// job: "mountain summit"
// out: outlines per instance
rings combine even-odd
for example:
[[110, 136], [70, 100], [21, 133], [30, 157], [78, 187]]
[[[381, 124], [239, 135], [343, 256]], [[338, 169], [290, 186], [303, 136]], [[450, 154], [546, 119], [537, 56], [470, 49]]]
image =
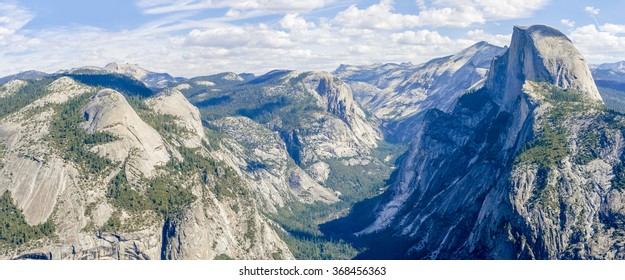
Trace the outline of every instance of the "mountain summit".
[[525, 81], [542, 82], [547, 82], [564, 89], [572, 89], [582, 92], [592, 100], [602, 101], [585, 60], [567, 36], [555, 29], [541, 24], [528, 27], [515, 25], [510, 46], [505, 54], [493, 61], [486, 83], [486, 87], [497, 96], [496, 101], [500, 104], [506, 104], [517, 98]]
[[[458, 53], [421, 64], [342, 65], [335, 73], [276, 70], [260, 76], [228, 72], [186, 80], [148, 71], [132, 64], [110, 64], [105, 67], [82, 67], [50, 74], [23, 73], [10, 77], [0, 88], [0, 226], [0, 258], [35, 259], [343, 259], [347, 258], [408, 259], [625, 259], [625, 116], [606, 109], [583, 58], [567, 37], [551, 27], [539, 26], [515, 27], [510, 48], [501, 48], [480, 42]], [[319, 225], [350, 210], [349, 216]]]
[[119, 64], [115, 62], [112, 62], [107, 64], [104, 68], [104, 70], [128, 76], [133, 78], [144, 83], [147, 87], [154, 89], [161, 89], [166, 87], [170, 87], [178, 83], [184, 82], [186, 79], [177, 77], [173, 77], [169, 74], [165, 73], [160, 73], [152, 72], [140, 67], [138, 64], [131, 64], [127, 63], [123, 64]]
[[492, 63], [485, 86], [461, 96], [449, 113], [434, 108], [426, 112], [420, 129], [414, 138], [386, 192], [375, 199], [356, 206], [348, 217], [323, 225], [323, 231], [348, 238], [368, 249], [359, 258], [460, 259], [556, 259], [625, 258], [622, 218], [624, 214], [625, 169], [622, 165], [625, 121], [622, 117], [605, 110], [584, 59], [566, 36], [552, 28], [539, 25], [527, 27], [515, 27], [510, 48]]
[[453, 55], [433, 59], [423, 64], [413, 65], [408, 63], [396, 64], [379, 64], [360, 66], [342, 65], [333, 72], [340, 78], [348, 82], [353, 91], [355, 100], [364, 108], [381, 121], [385, 132], [386, 140], [393, 142], [408, 143], [419, 129], [420, 124], [426, 111], [431, 108], [436, 108], [447, 112], [452, 109], [454, 104], [460, 95], [470, 88], [478, 88], [483, 84], [485, 76], [493, 58], [504, 53], [505, 49], [483, 42], [479, 42]]

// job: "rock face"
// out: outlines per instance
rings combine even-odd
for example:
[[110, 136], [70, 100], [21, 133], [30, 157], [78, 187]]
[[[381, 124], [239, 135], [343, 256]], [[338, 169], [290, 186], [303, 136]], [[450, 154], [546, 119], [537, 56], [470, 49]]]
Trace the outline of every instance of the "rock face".
[[164, 140], [158, 132], [142, 120], [119, 92], [111, 90], [101, 90], [95, 95], [83, 110], [86, 121], [81, 125], [88, 133], [105, 132], [110, 133], [121, 138], [121, 140], [95, 146], [91, 149], [100, 155], [109, 158], [114, 161], [121, 162], [127, 160], [129, 169], [138, 171], [137, 175], [151, 177], [154, 170], [157, 166], [165, 164], [170, 158], [170, 152]]
[[[583, 58], [562, 33], [547, 26], [515, 27], [510, 49], [493, 63], [484, 87], [460, 97], [450, 114], [434, 109], [427, 112], [422, 126], [411, 145], [388, 191], [377, 199], [362, 206], [350, 216], [326, 226], [326, 230], [351, 234], [370, 249], [359, 257], [366, 258], [479, 259], [624, 259], [622, 233], [625, 229], [621, 221], [623, 181], [623, 118], [603, 110], [602, 104]], [[339, 226], [352, 221], [352, 229]]]
[[17, 74], [7, 76], [0, 78], [0, 84], [2, 84], [8, 82], [12, 80], [27, 79], [36, 79], [45, 77], [51, 75], [46, 73], [38, 71], [30, 70], [31, 71], [27, 71], [21, 72]]
[[480, 86], [493, 58], [503, 53], [505, 49], [491, 45], [485, 42], [480, 42], [454, 55], [435, 59], [423, 64], [415, 65], [407, 63], [364, 66], [357, 66], [341, 65], [334, 73], [338, 77], [347, 81], [354, 92], [356, 101], [377, 118], [381, 120], [387, 139], [398, 142], [408, 143], [416, 132], [425, 112], [432, 107], [448, 112], [460, 95], [469, 89]]
[[173, 86], [186, 80], [183, 78], [172, 77], [170, 74], [164, 73], [158, 73], [149, 71], [140, 67], [136, 64], [120, 64], [113, 62], [106, 65], [104, 69], [111, 72], [120, 74], [128, 76], [133, 78], [142, 82], [150, 88], [155, 89], [161, 89]]
[[512, 100], [516, 99], [525, 81], [546, 81], [564, 89], [572, 89], [586, 93], [590, 99], [601, 101], [601, 97], [592, 78], [590, 71], [583, 57], [568, 38], [558, 30], [542, 25], [527, 27], [515, 27], [510, 47], [506, 57], [495, 60], [486, 82], [486, 87], [493, 92], [505, 92], [497, 96], [495, 101], [502, 105], [514, 104]]
[[16, 93], [22, 88], [26, 85], [26, 82], [22, 80], [12, 80], [0, 86], [0, 98], [2, 98], [7, 97]]
[[214, 122], [215, 128], [233, 138], [224, 141], [225, 149], [219, 153], [219, 157], [230, 162], [249, 183], [255, 193], [260, 199], [265, 208], [275, 212], [277, 208], [285, 206], [288, 202], [293, 200], [308, 203], [318, 202], [333, 203], [338, 201], [337, 196], [330, 190], [317, 183], [300, 167], [292, 163], [285, 143], [277, 132], [272, 131], [244, 117], [227, 117]]
[[[323, 72], [276, 71], [260, 77], [244, 74], [225, 73], [197, 78], [154, 93], [138, 82], [145, 73], [131, 66], [108, 65], [107, 69], [95, 67], [82, 67], [57, 73], [54, 79], [14, 80], [2, 85], [0, 101], [19, 104], [0, 115], [0, 193], [10, 192], [16, 206], [24, 215], [23, 228], [53, 226], [53, 234], [35, 235], [15, 243], [0, 243], [0, 258], [95, 259], [290, 259], [295, 257], [283, 238], [290, 235], [281, 227], [296, 212], [338, 203], [343, 193], [353, 194], [361, 190], [372, 191], [358, 182], [346, 182], [344, 178], [370, 176], [352, 173], [357, 170], [379, 176], [391, 169], [374, 155], [381, 134], [353, 100], [351, 89], [338, 78]], [[28, 102], [19, 102], [23, 91]], [[307, 226], [315, 221], [297, 222]]]
[[346, 123], [357, 139], [356, 143], [360, 143], [367, 147], [375, 147], [379, 138], [378, 134], [372, 126], [366, 120], [364, 112], [356, 104], [353, 99], [352, 93], [349, 87], [340, 80], [332, 76], [329, 73], [321, 72], [309, 74], [302, 81], [308, 90], [316, 93], [315, 97], [319, 106], [326, 109], [329, 112], [338, 117]]
[[181, 92], [175, 89], [167, 89], [160, 92], [156, 95], [146, 100], [146, 104], [154, 111], [159, 114], [174, 116], [176, 124], [182, 127], [187, 131], [186, 135], [182, 139], [182, 145], [195, 148], [201, 146], [203, 141], [207, 141], [205, 136], [204, 129], [201, 120], [201, 116], [199, 110], [186, 99]]
[[[88, 87], [79, 84], [68, 78], [64, 77], [55, 80], [46, 87], [49, 94], [37, 100], [15, 113], [3, 118], [0, 128], [0, 141], [3, 145], [4, 162], [0, 182], [0, 192], [10, 190], [18, 206], [24, 211], [27, 221], [32, 224], [39, 224], [45, 222], [50, 216], [54, 208], [58, 197], [73, 181], [73, 177], [77, 175], [77, 171], [70, 166], [65, 166], [60, 158], [53, 156], [49, 146], [44, 142], [48, 132], [50, 118], [54, 113], [48, 105], [63, 103], [70, 97], [88, 92]], [[6, 83], [13, 86], [18, 80]], [[39, 112], [31, 117], [29, 112]], [[60, 89], [66, 89], [65, 93]]]
[[[48, 222], [53, 222], [55, 238], [46, 237], [19, 244], [0, 244], [0, 258], [93, 259], [202, 259], [225, 258], [248, 259], [292, 259], [293, 255], [277, 233], [273, 223], [268, 217], [267, 200], [251, 194], [264, 190], [256, 186], [254, 171], [242, 169], [224, 142], [217, 138], [208, 141], [198, 110], [177, 90], [169, 89], [148, 98], [138, 99], [108, 88], [98, 89], [82, 84], [69, 77], [61, 77], [51, 81], [41, 80], [41, 97], [9, 114], [0, 117], [0, 192], [10, 191], [27, 224], [32, 226]], [[312, 185], [326, 192], [305, 197], [311, 201], [318, 201], [317, 197], [325, 197], [324, 203], [336, 202], [336, 196], [318, 185], [300, 169], [291, 172], [301, 176], [301, 190], [286, 189], [278, 195], [282, 201], [294, 199], [301, 193], [312, 192], [308, 187]], [[2, 98], [12, 103], [10, 94]]]
[[[318, 168], [309, 168], [313, 166], [323, 166], [322, 162], [335, 159], [341, 160], [344, 165], [366, 164], [372, 161], [371, 150], [376, 148], [381, 137], [380, 133], [366, 117], [361, 108], [354, 102], [350, 88], [341, 80], [325, 72], [307, 72], [279, 70], [270, 72], [249, 81], [232, 73], [225, 73], [207, 77], [190, 79], [188, 83], [177, 87], [208, 116], [209, 123], [242, 143], [255, 138], [266, 138], [268, 131], [273, 131], [281, 138], [276, 144], [287, 152], [288, 160], [293, 162], [306, 172], [307, 176], [293, 176], [312, 186], [316, 184], [310, 177], [316, 178], [318, 182], [323, 184], [327, 176], [320, 176]], [[250, 122], [249, 126], [234, 125], [241, 122]], [[334, 199], [323, 194], [325, 200]], [[262, 126], [266, 131], [261, 133], [262, 129], [255, 129]], [[247, 144], [252, 147], [257, 144]]]
[[611, 81], [623, 84], [625, 81], [625, 60], [620, 62], [612, 63], [607, 63], [598, 65], [591, 69], [592, 74], [594, 79], [598, 84], [602, 81]]

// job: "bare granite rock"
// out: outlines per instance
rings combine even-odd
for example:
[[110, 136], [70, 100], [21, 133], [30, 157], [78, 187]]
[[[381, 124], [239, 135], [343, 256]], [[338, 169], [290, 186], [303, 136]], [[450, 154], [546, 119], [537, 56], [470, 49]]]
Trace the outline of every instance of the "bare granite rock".
[[[371, 210], [370, 222], [353, 233], [358, 236], [367, 236], [373, 240], [370, 251], [364, 253], [363, 257], [385, 256], [396, 258], [437, 259], [622, 259], [625, 227], [622, 221], [623, 206], [621, 196], [624, 184], [616, 179], [622, 176], [622, 161], [625, 144], [622, 129], [625, 119], [602, 109], [601, 100], [583, 58], [563, 33], [546, 26], [515, 27], [509, 51], [493, 62], [484, 88], [461, 96], [451, 113], [431, 109], [424, 117], [424, 123], [411, 145], [391, 187]], [[399, 241], [390, 252], [385, 245], [377, 245], [376, 238], [388, 240], [389, 236]]]
[[121, 138], [118, 140], [93, 147], [94, 152], [118, 162], [127, 161], [128, 166], [147, 177], [151, 176], [156, 166], [165, 164], [170, 158], [168, 146], [156, 130], [144, 122], [132, 108], [121, 94], [112, 90], [105, 89], [98, 92], [83, 110], [86, 120], [81, 126], [88, 132], [108, 132]]
[[181, 92], [176, 89], [167, 89], [160, 92], [156, 95], [146, 100], [146, 104], [154, 111], [159, 114], [168, 115], [172, 116], [176, 118], [175, 123], [188, 131], [180, 140], [184, 146], [193, 148], [201, 146], [203, 141], [207, 141], [205, 136], [204, 129], [201, 120], [201, 116], [199, 110], [194, 106], [183, 96]]

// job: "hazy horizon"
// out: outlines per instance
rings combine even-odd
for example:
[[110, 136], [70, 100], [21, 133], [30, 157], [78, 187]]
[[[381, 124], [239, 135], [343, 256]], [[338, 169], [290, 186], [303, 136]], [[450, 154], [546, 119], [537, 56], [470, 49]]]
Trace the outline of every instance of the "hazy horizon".
[[214, 1], [179, 1], [171, 0], [149, 1], [98, 1], [80, 2], [68, 0], [49, 2], [23, 0], [0, 3], [0, 77], [32, 69], [50, 73], [81, 66], [103, 66], [110, 62], [137, 64], [146, 69], [157, 72], [166, 72], [176, 76], [190, 77], [229, 71], [262, 74], [273, 69], [332, 71], [341, 64], [408, 63], [419, 64], [434, 58], [453, 54], [479, 41], [485, 41], [498, 46], [508, 45], [513, 25], [545, 24], [562, 30], [576, 45], [589, 63], [595, 64], [625, 60], [625, 23], [618, 13], [625, 8], [625, 3], [604, 1], [550, 1], [546, 0], [518, 1], [469, 0], [465, 1], [318, 0], [310, 1], [258, 0]]

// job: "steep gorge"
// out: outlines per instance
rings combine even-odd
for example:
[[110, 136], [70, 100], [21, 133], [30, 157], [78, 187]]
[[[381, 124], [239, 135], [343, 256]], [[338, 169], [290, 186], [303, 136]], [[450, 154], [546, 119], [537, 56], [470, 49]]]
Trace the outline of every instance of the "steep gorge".
[[[604, 259], [623, 258], [621, 212], [622, 173], [624, 120], [621, 116], [605, 110], [585, 60], [567, 37], [555, 29], [545, 26], [515, 27], [510, 47], [504, 54], [493, 61], [484, 87], [463, 95], [449, 114], [433, 108], [426, 113], [422, 127], [411, 144], [389, 190], [381, 196], [356, 207], [350, 216], [323, 226], [326, 232], [339, 234], [368, 249], [359, 258], [476, 259]], [[351, 229], [340, 225], [352, 223]], [[389, 247], [388, 239], [396, 240]]]

